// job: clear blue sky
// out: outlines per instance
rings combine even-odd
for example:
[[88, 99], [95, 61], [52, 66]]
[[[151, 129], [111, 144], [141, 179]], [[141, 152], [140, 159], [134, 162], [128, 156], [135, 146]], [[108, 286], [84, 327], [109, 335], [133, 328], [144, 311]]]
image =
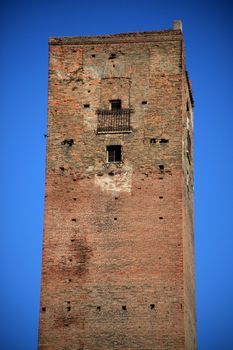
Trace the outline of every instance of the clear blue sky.
[[230, 1], [147, 0], [89, 1], [80, 0], [52, 1], [18, 1], [4, 0], [0, 6], [0, 30], [1, 34], [0, 55], [0, 71], [1, 91], [0, 95], [1, 155], [1, 214], [0, 295], [1, 305], [0, 350], [37, 350], [37, 345], [43, 218], [43, 206], [46, 140], [43, 135], [46, 131], [48, 50], [47, 41], [49, 36], [73, 36], [166, 29], [171, 28], [173, 19], [182, 19], [185, 38], [188, 71], [193, 84], [195, 104], [195, 240], [198, 350], [233, 350], [233, 231], [232, 227], [233, 187], [233, 159], [232, 155], [233, 121], [232, 95], [233, 61], [233, 10]]

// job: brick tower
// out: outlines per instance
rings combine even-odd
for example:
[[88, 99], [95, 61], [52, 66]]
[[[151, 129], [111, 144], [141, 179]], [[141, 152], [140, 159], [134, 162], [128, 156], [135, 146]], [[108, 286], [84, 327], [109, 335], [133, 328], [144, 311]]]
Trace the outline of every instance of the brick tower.
[[183, 36], [180, 22], [175, 20], [173, 29], [168, 30], [87, 37], [50, 38], [47, 155], [46, 190], [39, 345], [40, 350], [127, 350], [131, 349], [152, 350], [196, 350], [193, 221], [193, 122], [192, 115], [193, 99], [185, 65]]

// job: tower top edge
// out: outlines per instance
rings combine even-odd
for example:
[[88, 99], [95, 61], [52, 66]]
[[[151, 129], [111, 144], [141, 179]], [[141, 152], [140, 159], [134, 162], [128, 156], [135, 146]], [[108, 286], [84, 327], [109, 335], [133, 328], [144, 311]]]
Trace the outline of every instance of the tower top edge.
[[183, 40], [182, 29], [182, 25], [175, 23], [180, 21], [173, 21], [173, 29], [160, 30], [139, 32], [133, 32], [119, 33], [98, 35], [82, 36], [73, 36], [53, 37], [49, 37], [48, 42], [53, 45], [62, 45], [75, 44], [102, 43], [132, 42], [149, 41], [155, 41], [172, 40], [170, 41], [179, 40]]

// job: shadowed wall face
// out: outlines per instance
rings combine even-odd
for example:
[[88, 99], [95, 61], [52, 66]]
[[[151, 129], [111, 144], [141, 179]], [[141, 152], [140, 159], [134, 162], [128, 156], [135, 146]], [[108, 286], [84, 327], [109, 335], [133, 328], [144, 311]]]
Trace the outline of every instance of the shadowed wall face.
[[94, 349], [106, 350], [115, 349], [195, 349], [195, 294], [193, 269], [193, 202], [192, 185], [193, 181], [192, 148], [192, 95], [185, 68], [182, 31], [177, 30], [92, 37], [50, 38], [49, 91], [46, 188], [39, 349]]

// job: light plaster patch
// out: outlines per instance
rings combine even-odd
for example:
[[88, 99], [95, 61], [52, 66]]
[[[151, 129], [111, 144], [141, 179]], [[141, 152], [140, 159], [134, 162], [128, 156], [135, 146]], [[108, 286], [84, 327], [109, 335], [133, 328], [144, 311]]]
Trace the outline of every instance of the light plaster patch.
[[132, 176], [132, 168], [128, 167], [126, 168], [121, 170], [121, 173], [117, 173], [113, 175], [105, 174], [101, 176], [95, 175], [95, 183], [98, 187], [99, 185], [103, 191], [122, 192], [131, 192]]

